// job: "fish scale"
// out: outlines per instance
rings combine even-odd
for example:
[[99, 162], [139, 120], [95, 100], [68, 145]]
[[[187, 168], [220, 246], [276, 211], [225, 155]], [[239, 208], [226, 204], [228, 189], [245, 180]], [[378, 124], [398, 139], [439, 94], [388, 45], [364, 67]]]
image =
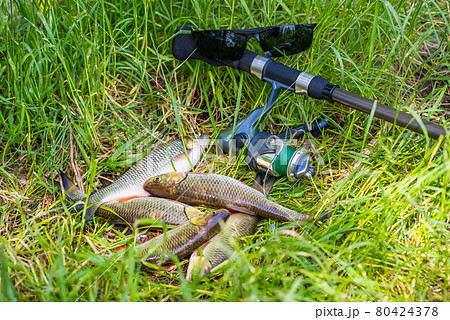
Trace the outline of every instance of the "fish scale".
[[203, 214], [201, 211], [193, 207], [162, 198], [150, 197], [143, 197], [129, 200], [125, 202], [119, 201], [111, 201], [104, 204], [98, 208], [96, 215], [111, 220], [116, 220], [116, 222], [120, 222], [122, 220], [128, 223], [133, 224], [140, 219], [147, 218], [153, 219], [171, 225], [179, 225], [188, 221], [192, 218]]
[[[192, 218], [203, 214], [201, 211], [195, 208], [178, 202], [166, 199], [154, 197], [143, 197], [127, 200], [129, 201], [118, 201], [114, 200], [109, 202], [104, 203], [97, 209], [96, 214], [115, 223], [130, 224], [134, 224], [137, 220], [148, 218], [161, 221], [166, 224], [175, 225], [179, 225], [187, 221]], [[64, 172], [60, 170], [61, 183], [53, 180], [53, 183], [65, 193], [68, 197], [77, 202], [85, 199], [87, 195], [77, 188]]]
[[188, 255], [217, 234], [220, 230], [220, 223], [229, 216], [229, 211], [222, 209], [216, 211], [207, 213], [194, 218], [183, 224], [144, 243], [134, 247], [135, 252], [138, 257], [142, 257], [146, 261], [154, 264], [159, 263], [167, 263], [172, 261], [171, 257], [166, 253], [169, 252], [181, 259]]
[[268, 199], [260, 192], [231, 177], [217, 174], [175, 173], [169, 173], [151, 178], [144, 184], [144, 189], [156, 196], [172, 199], [193, 205], [206, 205], [221, 208], [226, 208], [232, 211], [254, 214], [267, 218], [271, 218], [282, 221], [306, 221], [310, 216], [306, 214], [301, 214], [295, 211], [284, 207]]

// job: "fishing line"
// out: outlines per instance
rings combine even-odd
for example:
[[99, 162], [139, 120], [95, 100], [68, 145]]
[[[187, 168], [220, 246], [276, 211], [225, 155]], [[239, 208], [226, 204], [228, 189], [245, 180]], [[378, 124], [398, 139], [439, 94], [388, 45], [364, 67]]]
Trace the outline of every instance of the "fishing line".
[[288, 193], [298, 184], [301, 179], [299, 179], [295, 181], [291, 186], [278, 200], [280, 200], [284, 198], [287, 194]]

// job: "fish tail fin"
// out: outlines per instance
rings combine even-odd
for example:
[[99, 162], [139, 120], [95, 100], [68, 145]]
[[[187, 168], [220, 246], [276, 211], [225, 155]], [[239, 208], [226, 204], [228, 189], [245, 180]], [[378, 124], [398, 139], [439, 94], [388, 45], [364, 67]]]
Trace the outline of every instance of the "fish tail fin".
[[90, 204], [88, 200], [87, 204], [86, 202], [74, 205], [73, 207], [77, 212], [82, 213], [84, 212], [84, 216], [85, 222], [86, 223], [90, 221], [101, 204], [99, 203]]
[[83, 203], [79, 203], [72, 206], [71, 208], [77, 212], [83, 212], [85, 209], [85, 222], [88, 222], [93, 216], [96, 211], [100, 205], [100, 203], [93, 204], [88, 201], [86, 201], [87, 195], [80, 190], [76, 186], [62, 170], [59, 170], [61, 182], [53, 181], [54, 185], [63, 191], [68, 197], [74, 201], [78, 202], [79, 201], [83, 201]]
[[84, 213], [84, 218], [86, 223], [90, 221], [101, 204], [99, 203], [90, 204], [89, 202], [83, 202], [81, 203], [77, 203], [70, 207], [70, 209], [82, 214]]
[[206, 259], [203, 254], [203, 252], [206, 247], [212, 241], [207, 241], [209, 242], [204, 243], [200, 248], [192, 253], [190, 258], [188, 267], [186, 273], [186, 281], [190, 282], [195, 277], [202, 276], [207, 273], [203, 270], [206, 267], [205, 264], [210, 264]]
[[61, 182], [59, 182], [55, 180], [53, 180], [53, 184], [56, 186], [66, 194], [70, 199], [74, 201], [78, 201], [85, 200], [87, 196], [87, 195], [80, 190], [76, 186], [62, 170], [59, 170], [60, 178]]

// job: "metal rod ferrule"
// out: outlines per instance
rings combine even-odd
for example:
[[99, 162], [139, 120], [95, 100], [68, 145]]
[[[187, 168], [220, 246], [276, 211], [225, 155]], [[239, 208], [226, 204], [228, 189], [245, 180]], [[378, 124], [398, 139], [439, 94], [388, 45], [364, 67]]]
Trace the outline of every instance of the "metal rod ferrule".
[[264, 67], [266, 64], [270, 59], [266, 57], [260, 56], [256, 56], [253, 60], [251, 64], [251, 74], [255, 75], [256, 76], [260, 79], [262, 80], [263, 76], [263, 71]]
[[308, 93], [308, 88], [311, 81], [311, 80], [316, 76], [304, 71], [300, 73], [295, 82], [295, 92], [296, 94], [307, 95]]

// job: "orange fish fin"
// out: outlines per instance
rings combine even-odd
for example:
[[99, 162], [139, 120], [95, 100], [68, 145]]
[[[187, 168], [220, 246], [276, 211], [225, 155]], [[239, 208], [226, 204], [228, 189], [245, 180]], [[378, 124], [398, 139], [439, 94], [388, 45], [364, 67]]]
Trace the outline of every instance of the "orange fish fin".
[[229, 209], [236, 212], [244, 213], [255, 216], [257, 215], [252, 211], [244, 207], [242, 207], [232, 204], [228, 204], [227, 207]]
[[131, 196], [129, 197], [125, 197], [117, 199], [116, 200], [116, 201], [125, 202], [133, 199], [142, 198], [139, 196]]

